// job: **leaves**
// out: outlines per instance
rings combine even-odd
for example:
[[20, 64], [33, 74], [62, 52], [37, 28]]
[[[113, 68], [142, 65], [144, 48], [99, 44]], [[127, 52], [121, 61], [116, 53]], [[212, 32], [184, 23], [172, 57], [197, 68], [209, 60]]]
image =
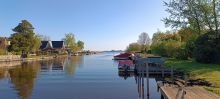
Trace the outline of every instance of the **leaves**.
[[35, 33], [33, 31], [33, 26], [26, 20], [22, 20], [22, 22], [17, 25], [19, 26], [16, 26], [13, 30], [15, 33], [11, 35], [10, 40], [11, 38], [11, 45], [9, 47], [9, 51], [14, 52], [20, 52], [24, 51], [25, 52], [29, 52], [33, 51], [34, 48], [36, 52], [36, 47], [40, 46], [39, 45], [39, 42], [38, 44], [34, 44], [40, 41], [37, 39], [36, 38]]

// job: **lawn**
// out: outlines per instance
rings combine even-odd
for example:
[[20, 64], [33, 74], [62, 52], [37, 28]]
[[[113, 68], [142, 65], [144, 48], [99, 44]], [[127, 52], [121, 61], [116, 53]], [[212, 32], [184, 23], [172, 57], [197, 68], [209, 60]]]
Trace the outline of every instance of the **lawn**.
[[[199, 63], [193, 60], [180, 60], [168, 58], [165, 63], [166, 66], [176, 68], [178, 70], [180, 70], [188, 73], [189, 74], [189, 78], [192, 79], [201, 79], [205, 80], [209, 82], [214, 86], [216, 86], [220, 87], [220, 64], [205, 64]], [[216, 91], [217, 89], [218, 94], [220, 94], [219, 91], [220, 93], [220, 88], [205, 88], [211, 91], [214, 90]]]

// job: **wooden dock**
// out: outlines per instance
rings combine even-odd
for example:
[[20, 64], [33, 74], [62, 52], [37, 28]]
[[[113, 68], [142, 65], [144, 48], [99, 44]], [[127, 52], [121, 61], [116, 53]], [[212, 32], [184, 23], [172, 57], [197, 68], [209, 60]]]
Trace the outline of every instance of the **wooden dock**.
[[163, 94], [164, 99], [220, 99], [220, 95], [219, 97], [218, 95], [208, 91], [201, 87], [197, 86], [187, 87], [183, 87], [182, 89], [177, 86], [163, 85], [165, 86], [161, 86], [160, 89], [162, 96]]
[[[162, 99], [220, 99], [220, 96], [219, 96], [216, 94], [209, 91], [208, 91], [202, 87], [198, 86], [189, 86], [185, 87], [184, 84], [180, 83], [183, 81], [179, 80], [177, 80], [174, 82], [178, 85], [171, 84], [165, 83], [167, 84], [163, 84], [163, 81], [159, 81], [158, 84], [158, 86], [160, 90], [162, 97]], [[146, 77], [148, 81], [149, 75], [152, 74], [158, 74], [162, 75], [163, 78], [165, 74], [170, 74], [170, 75], [173, 80], [173, 75], [175, 72], [176, 71], [171, 68], [166, 68], [162, 65], [164, 64], [158, 64], [155, 62], [153, 62], [154, 66], [151, 66], [152, 62], [147, 59], [140, 59], [142, 60], [138, 60], [136, 66], [135, 64], [136, 73], [142, 77]], [[140, 82], [142, 81], [141, 79]], [[150, 82], [146, 82], [148, 83]], [[140, 83], [139, 85], [141, 85]]]

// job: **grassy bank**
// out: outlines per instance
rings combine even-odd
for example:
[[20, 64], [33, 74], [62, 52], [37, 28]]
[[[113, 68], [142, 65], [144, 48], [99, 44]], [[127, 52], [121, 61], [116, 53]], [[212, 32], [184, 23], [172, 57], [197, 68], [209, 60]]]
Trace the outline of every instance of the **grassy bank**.
[[[172, 65], [172, 67], [177, 69], [178, 70], [184, 71], [188, 73], [189, 74], [189, 78], [192, 79], [201, 79], [205, 80], [209, 82], [214, 86], [218, 86], [220, 87], [220, 64], [204, 64], [196, 62], [193, 60], [184, 60], [170, 59], [166, 59], [165, 65], [169, 67], [171, 67]], [[220, 96], [220, 88], [214, 88], [207, 87], [205, 88], [211, 91], [213, 91], [219, 94]]]

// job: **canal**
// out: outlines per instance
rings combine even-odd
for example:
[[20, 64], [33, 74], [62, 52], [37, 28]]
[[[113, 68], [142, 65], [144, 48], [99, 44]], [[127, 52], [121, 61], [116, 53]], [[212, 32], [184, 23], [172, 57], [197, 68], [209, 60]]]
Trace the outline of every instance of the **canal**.
[[[155, 78], [149, 78], [149, 92], [147, 92], [146, 79], [143, 79], [144, 83], [140, 85], [135, 76], [129, 75], [131, 76], [126, 75], [126, 76], [118, 72], [117, 65], [118, 65], [117, 61], [112, 60], [114, 54], [115, 55], [119, 53], [106, 52], [93, 55], [77, 56], [70, 58], [64, 58], [47, 61], [32, 62], [24, 63], [18, 66], [8, 67], [0, 67], [0, 95], [1, 99], [161, 99], [161, 95], [158, 91], [156, 82]], [[146, 94], [149, 93], [149, 96]]]

